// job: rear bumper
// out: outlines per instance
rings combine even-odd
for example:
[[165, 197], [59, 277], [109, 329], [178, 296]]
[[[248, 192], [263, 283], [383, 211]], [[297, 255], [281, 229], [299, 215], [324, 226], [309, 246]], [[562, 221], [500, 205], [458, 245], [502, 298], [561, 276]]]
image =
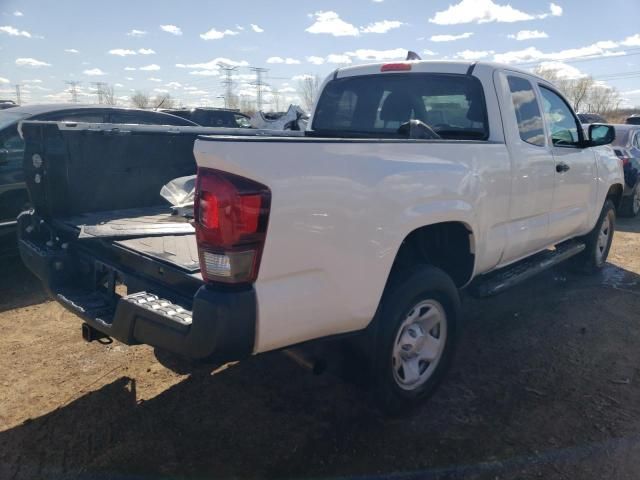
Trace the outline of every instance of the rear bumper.
[[64, 249], [52, 247], [20, 237], [19, 242], [20, 255], [25, 264], [43, 283], [49, 294], [68, 310], [82, 318], [86, 323], [105, 334], [128, 345], [145, 344], [161, 348], [191, 358], [209, 358], [221, 361], [235, 360], [251, 355], [254, 346], [257, 311], [255, 290], [250, 287], [242, 289], [216, 289], [203, 284], [197, 291], [191, 302], [174, 298], [164, 289], [156, 289], [152, 283], [145, 284], [139, 277], [135, 278], [136, 292], [120, 296], [112, 290], [95, 288], [96, 269], [100, 269], [101, 280], [112, 278], [114, 284], [116, 276], [126, 284], [132, 275], [119, 273], [116, 265], [112, 267], [96, 260], [88, 265], [94, 265], [94, 271], [87, 271], [87, 261]]

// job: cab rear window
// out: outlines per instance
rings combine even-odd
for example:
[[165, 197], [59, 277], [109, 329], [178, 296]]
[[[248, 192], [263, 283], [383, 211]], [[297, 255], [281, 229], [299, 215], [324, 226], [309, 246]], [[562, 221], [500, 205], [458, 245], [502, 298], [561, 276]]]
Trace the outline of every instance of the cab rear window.
[[430, 127], [443, 139], [483, 140], [488, 138], [488, 127], [486, 107], [482, 87], [478, 79], [467, 75], [414, 73], [359, 76], [333, 80], [327, 84], [318, 102], [312, 129], [319, 134], [346, 136], [372, 136], [384, 138], [403, 138], [398, 129], [405, 123], [413, 119], [421, 121]]

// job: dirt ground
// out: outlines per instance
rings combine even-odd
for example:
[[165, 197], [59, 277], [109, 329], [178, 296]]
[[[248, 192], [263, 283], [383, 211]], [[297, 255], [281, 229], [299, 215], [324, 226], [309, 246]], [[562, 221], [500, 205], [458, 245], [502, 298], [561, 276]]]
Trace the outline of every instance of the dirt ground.
[[148, 348], [83, 343], [80, 334], [80, 320], [47, 299], [37, 281], [15, 260], [4, 260], [0, 282], [0, 479], [79, 478], [310, 478], [396, 475], [400, 478], [459, 479], [537, 478], [640, 479], [640, 264], [640, 219], [619, 222], [609, 265], [596, 277], [575, 276], [558, 267], [500, 296], [486, 300], [464, 299], [465, 326], [451, 373], [434, 397], [415, 413], [400, 419], [386, 419], [371, 405], [365, 391], [346, 379], [347, 365], [337, 356], [329, 358], [330, 372], [316, 377], [276, 351], [225, 368], [191, 367]]

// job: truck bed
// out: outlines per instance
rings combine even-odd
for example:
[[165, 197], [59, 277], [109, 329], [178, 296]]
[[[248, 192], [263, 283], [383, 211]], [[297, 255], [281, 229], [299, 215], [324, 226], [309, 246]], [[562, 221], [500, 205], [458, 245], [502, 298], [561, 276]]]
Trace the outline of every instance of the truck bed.
[[195, 234], [187, 235], [171, 235], [144, 237], [115, 241], [114, 244], [159, 261], [164, 262], [193, 274], [200, 270]]

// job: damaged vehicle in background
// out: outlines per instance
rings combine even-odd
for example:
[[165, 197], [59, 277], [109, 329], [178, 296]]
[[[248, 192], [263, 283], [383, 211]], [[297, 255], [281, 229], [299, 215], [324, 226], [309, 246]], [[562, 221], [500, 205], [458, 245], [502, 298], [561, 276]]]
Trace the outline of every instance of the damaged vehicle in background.
[[207, 107], [198, 107], [189, 109], [164, 109], [160, 111], [178, 116], [192, 121], [201, 126], [207, 127], [224, 128], [252, 128], [250, 121], [250, 117], [235, 109], [231, 109]]
[[[489, 63], [412, 61], [342, 67], [327, 77], [305, 133], [206, 135], [194, 128], [132, 127], [125, 133], [106, 125], [23, 122], [25, 173], [34, 208], [19, 216], [19, 246], [23, 261], [59, 303], [82, 319], [85, 340], [110, 336], [128, 345], [147, 344], [192, 358], [229, 361], [326, 337], [344, 337], [363, 363], [362, 377], [370, 381], [372, 395], [386, 411], [403, 412], [433, 394], [453, 359], [460, 322], [460, 289], [479, 296], [494, 295], [564, 260], [583, 272], [597, 272], [607, 259], [615, 227], [615, 210], [621, 199], [624, 181], [621, 162], [607, 145], [616, 137], [612, 126], [591, 124], [587, 134], [564, 97], [547, 81], [524, 71]], [[158, 192], [175, 178], [194, 176], [167, 186], [173, 207]]]
[[621, 216], [634, 217], [640, 213], [640, 125], [614, 125], [616, 133], [616, 137], [612, 145], [615, 153], [623, 164], [625, 185], [622, 202], [618, 211]]

